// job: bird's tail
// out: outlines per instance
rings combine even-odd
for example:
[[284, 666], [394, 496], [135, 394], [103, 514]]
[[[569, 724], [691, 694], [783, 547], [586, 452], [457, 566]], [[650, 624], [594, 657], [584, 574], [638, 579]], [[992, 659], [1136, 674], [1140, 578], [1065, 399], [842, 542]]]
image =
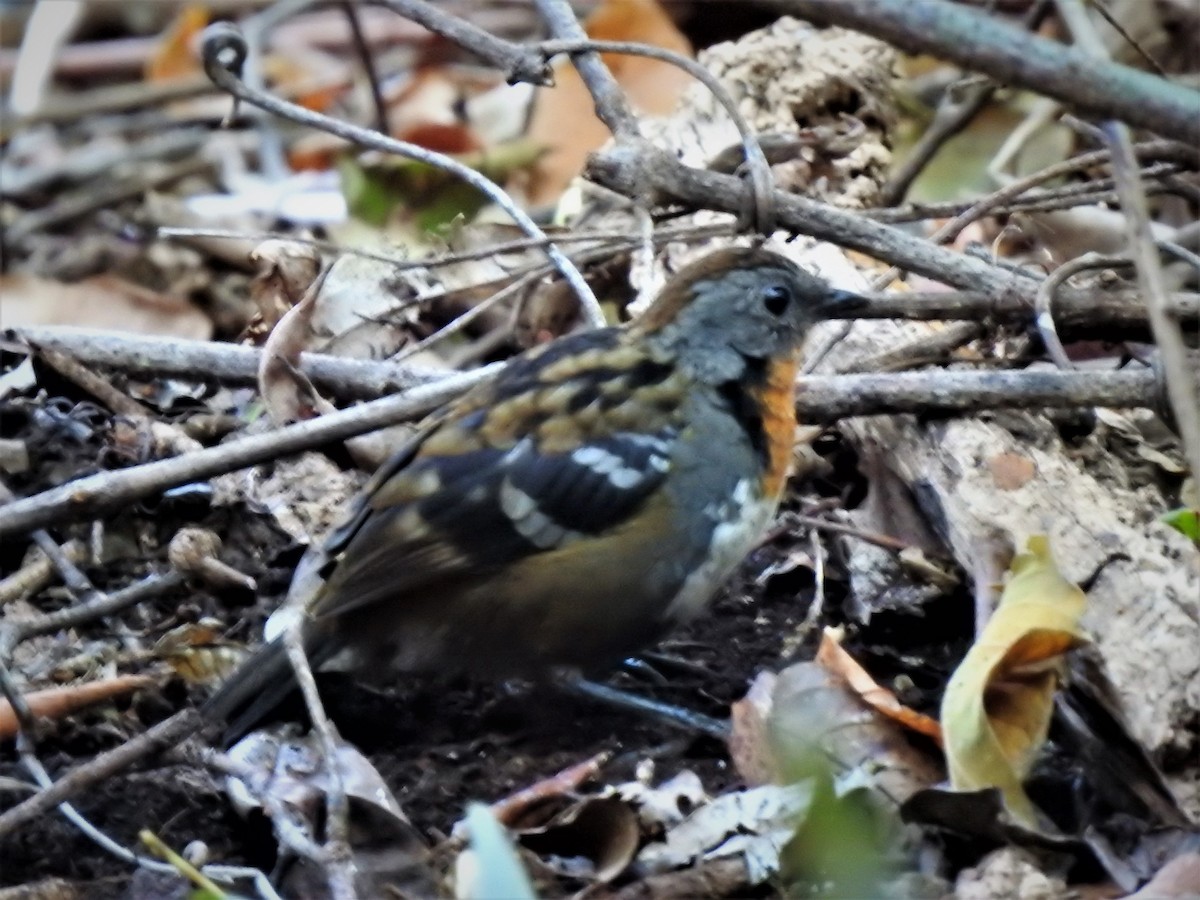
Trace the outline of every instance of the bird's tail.
[[[226, 745], [232, 744], [262, 722], [298, 688], [294, 673], [282, 640], [278, 639], [266, 644], [240, 665], [220, 688], [205, 704], [201, 712], [212, 721], [223, 722], [227, 725], [223, 737]], [[306, 641], [306, 650], [310, 664], [316, 669], [329, 654], [321, 650], [322, 642]]]

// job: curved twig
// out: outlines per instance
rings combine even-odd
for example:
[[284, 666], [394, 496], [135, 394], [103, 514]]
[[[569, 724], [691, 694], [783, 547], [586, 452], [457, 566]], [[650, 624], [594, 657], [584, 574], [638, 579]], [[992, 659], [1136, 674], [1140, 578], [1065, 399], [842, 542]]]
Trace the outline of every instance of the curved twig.
[[704, 85], [730, 117], [739, 133], [754, 192], [756, 226], [760, 233], [769, 236], [774, 230], [773, 182], [768, 161], [756, 136], [738, 110], [733, 98], [716, 77], [696, 61], [671, 50], [634, 42], [581, 39], [556, 39], [543, 42], [537, 46], [548, 58], [559, 53], [573, 53], [593, 51], [639, 56], [665, 62], [681, 69]]
[[1051, 307], [1059, 287], [1076, 274], [1098, 268], [1109, 268], [1132, 265], [1131, 260], [1119, 257], [1107, 257], [1097, 254], [1086, 254], [1062, 265], [1043, 280], [1038, 289], [1035, 300], [1035, 324], [1050, 359], [1061, 369], [1071, 371], [1077, 368], [1067, 355], [1057, 331]]
[[[354, 144], [416, 160], [454, 175], [487, 196], [508, 213], [520, 228], [531, 237], [540, 240], [547, 237], [527, 214], [497, 185], [475, 170], [451, 157], [319, 114], [267, 94], [252, 90], [236, 75], [244, 61], [246, 46], [239, 29], [229, 23], [217, 23], [204, 31], [201, 50], [206, 72], [212, 81], [235, 97], [283, 118], [333, 134]], [[599, 304], [580, 272], [554, 243], [545, 245], [545, 252], [579, 298], [587, 318], [595, 325], [604, 325], [604, 316]]]

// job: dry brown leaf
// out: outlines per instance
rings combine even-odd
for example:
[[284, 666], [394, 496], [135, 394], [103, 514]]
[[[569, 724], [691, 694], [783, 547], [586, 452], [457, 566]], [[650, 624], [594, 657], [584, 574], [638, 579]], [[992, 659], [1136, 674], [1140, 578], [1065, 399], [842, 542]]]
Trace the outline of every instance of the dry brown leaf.
[[188, 683], [199, 684], [217, 684], [230, 675], [235, 668], [249, 656], [249, 651], [244, 647], [232, 644], [224, 640], [218, 627], [208, 619], [195, 623], [188, 623], [172, 629], [162, 636], [155, 644], [153, 652], [156, 657], [165, 661], [178, 676]]
[[272, 421], [278, 426], [330, 412], [336, 408], [321, 396], [308, 378], [299, 368], [301, 354], [312, 338], [313, 332], [312, 324], [318, 295], [324, 278], [319, 276], [308, 288], [302, 299], [283, 316], [272, 330], [264, 345], [258, 371], [258, 387]]
[[67, 325], [84, 328], [107, 329], [201, 340], [211, 338], [212, 324], [208, 317], [184, 298], [157, 292], [111, 275], [99, 275], [79, 282], [65, 283], [23, 273], [0, 275], [0, 320], [6, 328], [41, 325]]
[[[583, 798], [560, 812], [546, 825], [522, 830], [518, 836], [520, 844], [540, 856], [547, 868], [572, 877], [602, 883], [610, 881], [625, 871], [637, 853], [640, 838], [637, 815], [628, 803], [616, 796]], [[583, 869], [578, 863], [585, 859], [589, 865]]]
[[779, 778], [779, 766], [770, 742], [769, 722], [777, 679], [774, 673], [762, 672], [757, 675], [743, 698], [733, 703], [730, 710], [731, 732], [728, 742], [729, 750], [735, 769], [746, 783], [751, 786], [772, 783]]
[[996, 787], [1002, 791], [1007, 809], [1023, 824], [1037, 828], [1036, 812], [1021, 784], [1046, 738], [1062, 665], [1062, 655], [1085, 640], [1078, 627], [1086, 599], [1081, 589], [1065, 579], [1056, 567], [1045, 534], [1029, 537], [1026, 551], [1014, 558], [1004, 591], [996, 611], [950, 680], [942, 703], [941, 721], [952, 788], [967, 791]]
[[611, 752], [603, 751], [580, 763], [571, 766], [491, 804], [491, 812], [499, 822], [507, 827], [516, 827], [523, 815], [533, 807], [544, 804], [547, 800], [577, 793], [582, 784], [597, 777], [603, 766], [611, 757]]
[[[563, 59], [554, 64], [555, 87], [538, 89], [527, 135], [548, 151], [535, 167], [529, 187], [529, 202], [536, 204], [554, 204], [572, 179], [582, 170], [587, 154], [601, 146], [611, 136], [607, 128], [594, 114], [594, 101], [569, 60]], [[592, 39], [641, 42], [691, 56], [693, 51], [686, 37], [677, 29], [657, 0], [604, 0], [583, 24]], [[605, 61], [635, 111], [650, 115], [669, 114], [691, 79], [684, 71], [667, 63], [642, 57], [602, 54]]]
[[746, 699], [734, 705], [731, 715], [730, 753], [739, 774], [748, 783], [787, 783], [812, 773], [813, 750], [819, 751], [819, 758], [833, 761], [836, 769], [843, 773], [858, 772], [863, 782], [875, 785], [884, 796], [899, 804], [942, 778], [942, 772], [908, 740], [894, 720], [879, 715], [864, 715], [861, 700], [845, 680], [816, 662], [804, 662], [789, 667], [777, 675], [763, 673], [756, 679]]
[[941, 727], [937, 721], [902, 704], [892, 692], [880, 686], [864, 668], [842, 647], [830, 628], [825, 628], [815, 661], [832, 673], [838, 675], [859, 697], [862, 701], [883, 715], [914, 731], [924, 734], [941, 745], [942, 741]]

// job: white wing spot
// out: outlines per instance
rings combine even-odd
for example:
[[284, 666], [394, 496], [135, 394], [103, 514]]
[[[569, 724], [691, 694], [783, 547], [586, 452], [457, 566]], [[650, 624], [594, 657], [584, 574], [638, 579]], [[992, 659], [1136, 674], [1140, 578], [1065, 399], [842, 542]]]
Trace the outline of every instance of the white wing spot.
[[505, 479], [500, 485], [499, 494], [500, 508], [509, 519], [517, 533], [540, 549], [547, 549], [560, 545], [576, 534], [564, 528], [538, 509], [536, 501], [526, 493], [513, 485], [509, 480]]
[[505, 479], [500, 485], [499, 500], [501, 508], [505, 515], [515, 523], [521, 521], [536, 511], [536, 503], [528, 494], [513, 485], [509, 480]]
[[563, 541], [567, 533], [565, 529], [560, 526], [543, 513], [535, 511], [523, 521], [515, 524], [519, 533], [536, 546], [542, 549], [546, 549], [556, 546]]
[[616, 488], [622, 490], [628, 490], [638, 485], [643, 480], [643, 473], [635, 469], [623, 467], [614, 470], [608, 473], [607, 477], [610, 483]]
[[572, 461], [576, 464], [590, 469], [598, 474], [607, 475], [624, 467], [624, 459], [602, 448], [591, 446], [585, 446], [574, 451], [571, 456]]
[[[628, 466], [621, 457], [602, 448], [591, 446], [587, 446], [578, 449], [571, 454], [572, 461], [576, 464], [589, 469], [597, 474], [604, 475], [614, 487], [620, 490], [627, 490], [636, 486], [644, 480], [645, 474], [642, 470]], [[663, 457], [655, 455], [650, 458], [649, 463], [656, 471], [665, 472], [670, 462]], [[654, 439], [655, 445], [662, 443]]]

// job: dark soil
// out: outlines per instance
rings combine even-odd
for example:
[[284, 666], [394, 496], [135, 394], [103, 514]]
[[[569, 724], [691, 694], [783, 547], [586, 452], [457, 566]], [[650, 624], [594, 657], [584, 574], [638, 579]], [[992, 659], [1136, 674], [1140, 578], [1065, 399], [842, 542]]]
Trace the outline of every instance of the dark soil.
[[[668, 778], [684, 768], [696, 771], [711, 794], [720, 793], [738, 782], [721, 742], [562, 693], [549, 685], [407, 684], [382, 693], [330, 677], [323, 682], [331, 712], [345, 738], [362, 750], [378, 768], [412, 820], [432, 840], [447, 833], [471, 800], [491, 802], [604, 750], [613, 753], [600, 778], [611, 784], [630, 779], [639, 760], [654, 759], [657, 778]], [[617, 673], [609, 682], [636, 693], [721, 718], [759, 670], [780, 667], [783, 642], [803, 619], [812, 592], [756, 591], [758, 600], [748, 600], [745, 590], [733, 589], [719, 598], [711, 615], [665, 640], [657, 650], [707, 670], [681, 670], [667, 662], [654, 664], [666, 683], [652, 676]], [[112, 778], [78, 798], [77, 807], [111, 838], [132, 846], [140, 829], [149, 828], [176, 849], [196, 839], [206, 841], [213, 861], [248, 863], [269, 870], [274, 863], [274, 842], [265, 823], [239, 820], [210, 774], [180, 766], [156, 767]], [[130, 869], [100, 850], [60, 816], [45, 816], [0, 845], [0, 885], [18, 885], [53, 876], [91, 882], [95, 897], [124, 896]], [[52, 773], [60, 773], [121, 741], [114, 717], [123, 725], [143, 716], [150, 721], [170, 713], [175, 696], [144, 700], [118, 714], [86, 714], [40, 741], [39, 752]], [[0, 777], [24, 778], [11, 746], [0, 749]], [[768, 547], [746, 563], [746, 574], [761, 568]]]

